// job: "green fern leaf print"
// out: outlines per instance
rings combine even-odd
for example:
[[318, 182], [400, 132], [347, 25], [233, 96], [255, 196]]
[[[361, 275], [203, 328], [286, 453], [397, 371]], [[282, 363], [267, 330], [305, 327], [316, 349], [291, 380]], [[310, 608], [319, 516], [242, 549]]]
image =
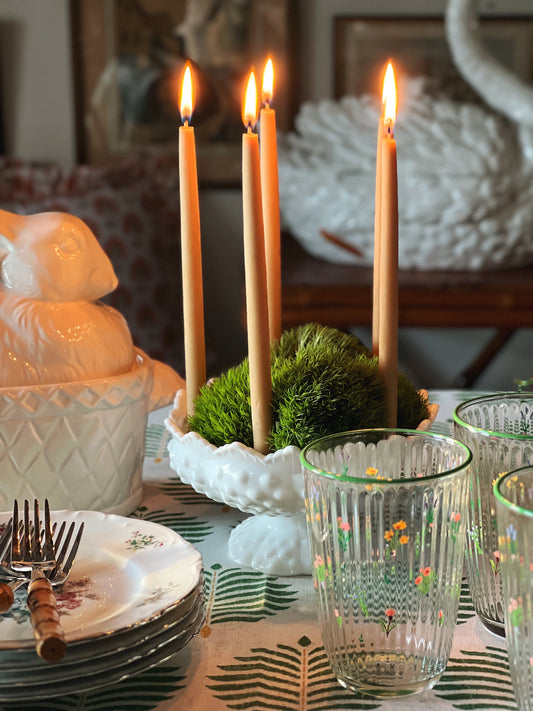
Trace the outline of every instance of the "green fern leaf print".
[[454, 708], [466, 711], [471, 709], [493, 711], [517, 711], [509, 669], [507, 653], [504, 649], [488, 646], [485, 651], [471, 651], [461, 650], [461, 657], [450, 658], [447, 668], [434, 690], [437, 697], [450, 701]]
[[80, 694], [71, 694], [49, 699], [40, 699], [34, 702], [26, 701], [20, 701], [1, 704], [2, 711], [59, 711], [100, 711], [104, 709], [115, 711], [149, 711], [157, 706], [161, 702], [173, 697], [177, 691], [185, 686], [185, 676], [179, 674], [179, 668], [162, 666], [149, 669], [131, 678], [116, 684]]
[[180, 534], [186, 540], [193, 545], [203, 541], [213, 532], [213, 525], [195, 517], [188, 516], [182, 512], [170, 512], [162, 510], [149, 511], [146, 506], [139, 506], [131, 517], [155, 522], [164, 525]]
[[308, 711], [324, 711], [380, 708], [380, 704], [373, 700], [344, 689], [333, 676], [323, 646], [313, 646], [309, 638], [303, 635], [294, 646], [279, 644], [274, 648], [252, 648], [248, 656], [235, 657], [235, 664], [219, 665], [222, 674], [207, 677], [214, 683], [206, 684], [215, 697], [226, 702], [229, 709], [252, 709], [256, 711], [263, 709], [282, 711], [299, 711], [304, 708]]
[[209, 570], [204, 571], [206, 583], [206, 619], [201, 634], [204, 638], [210, 635], [211, 625], [226, 622], [255, 622], [266, 618], [288, 608], [298, 597], [296, 589], [289, 583], [280, 583], [277, 578], [257, 571], [235, 568], [223, 569], [220, 564], [213, 564]]
[[217, 504], [202, 494], [196, 491], [189, 485], [182, 482], [179, 478], [175, 477], [160, 483], [158, 483], [158, 489], [164, 494], [185, 505], [195, 505], [209, 503], [210, 506]]
[[158, 425], [152, 424], [147, 426], [145, 438], [145, 456], [159, 461], [164, 458], [168, 458], [168, 454], [167, 445], [170, 435], [163, 425]]
[[461, 585], [460, 600], [458, 610], [457, 624], [463, 624], [476, 615], [475, 609], [472, 601], [468, 583], [464, 580]]

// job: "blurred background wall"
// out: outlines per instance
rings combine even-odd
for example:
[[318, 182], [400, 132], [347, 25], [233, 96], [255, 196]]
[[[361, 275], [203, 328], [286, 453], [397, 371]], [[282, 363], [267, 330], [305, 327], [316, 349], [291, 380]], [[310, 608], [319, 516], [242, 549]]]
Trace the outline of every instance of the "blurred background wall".
[[[5, 151], [7, 155], [31, 161], [57, 161], [66, 166], [76, 163], [76, 133], [69, 0], [3, 0], [0, 4], [0, 95]], [[243, 269], [240, 191], [234, 187], [202, 190], [201, 203], [207, 338], [217, 351], [217, 367], [226, 367], [240, 361], [246, 350], [246, 338], [241, 318]], [[333, 41], [332, 18], [336, 15], [443, 15], [444, 3], [439, 0], [349, 0], [298, 0], [296, 104], [333, 96]], [[447, 387], [490, 336], [492, 329], [466, 330], [400, 329], [400, 363], [417, 384], [430, 388]], [[514, 378], [526, 379], [533, 375], [533, 332], [527, 329], [516, 333], [480, 379], [476, 387], [494, 389], [514, 389]], [[531, 14], [531, 0], [483, 0], [479, 5], [483, 13], [512, 15]], [[369, 332], [354, 325], [354, 331], [368, 342]], [[412, 355], [416, 355], [416, 372], [411, 371]]]

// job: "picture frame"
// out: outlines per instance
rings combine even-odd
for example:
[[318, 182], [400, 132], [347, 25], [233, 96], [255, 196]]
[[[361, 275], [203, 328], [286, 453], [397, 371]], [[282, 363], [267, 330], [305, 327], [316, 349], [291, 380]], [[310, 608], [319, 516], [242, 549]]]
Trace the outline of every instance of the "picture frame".
[[[383, 68], [388, 59], [392, 58], [399, 77], [422, 75], [428, 79], [428, 90], [445, 94], [453, 100], [479, 103], [479, 97], [461, 76], [454, 63], [447, 43], [443, 17], [394, 17], [340, 16], [334, 18], [335, 49], [334, 66], [334, 87], [335, 99], [347, 95], [378, 95], [381, 90]], [[492, 54], [512, 69], [517, 76], [530, 81], [533, 76], [533, 16], [525, 17], [515, 15], [507, 17], [481, 17], [479, 23], [482, 39]]]
[[78, 162], [99, 165], [113, 164], [130, 153], [151, 148], [178, 151], [179, 101], [181, 77], [186, 61], [191, 60], [196, 101], [191, 123], [195, 128], [199, 182], [204, 186], [230, 186], [240, 182], [242, 131], [241, 105], [249, 70], [254, 67], [259, 85], [266, 58], [271, 55], [275, 69], [275, 83], [272, 103], [279, 130], [289, 130], [294, 113], [292, 88], [294, 4], [291, 0], [116, 0], [71, 0], [71, 13]]

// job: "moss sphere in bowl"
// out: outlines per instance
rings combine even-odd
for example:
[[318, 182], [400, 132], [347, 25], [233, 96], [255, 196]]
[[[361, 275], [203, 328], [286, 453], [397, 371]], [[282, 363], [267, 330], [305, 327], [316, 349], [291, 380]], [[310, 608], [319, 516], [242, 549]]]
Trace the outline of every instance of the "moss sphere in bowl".
[[[271, 359], [272, 387], [272, 426], [269, 438], [270, 451], [274, 451], [292, 445], [301, 448], [320, 437], [342, 431], [386, 426], [385, 390], [378, 362], [358, 338], [335, 329], [314, 324], [308, 324], [284, 332], [279, 341], [272, 346]], [[202, 388], [196, 400], [194, 413], [189, 419], [189, 428], [217, 447], [236, 441], [253, 448], [248, 360], [244, 359], [240, 364], [228, 370], [215, 380]], [[429, 415], [427, 404], [422, 396], [404, 374], [398, 373], [398, 427], [413, 429]]]

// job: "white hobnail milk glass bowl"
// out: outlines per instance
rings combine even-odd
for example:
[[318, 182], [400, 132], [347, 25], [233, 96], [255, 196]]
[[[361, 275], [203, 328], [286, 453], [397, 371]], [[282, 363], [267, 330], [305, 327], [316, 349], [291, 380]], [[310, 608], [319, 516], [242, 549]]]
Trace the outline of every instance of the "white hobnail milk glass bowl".
[[[290, 446], [265, 455], [236, 441], [218, 448], [195, 432], [188, 432], [186, 390], [179, 390], [176, 395], [174, 406], [165, 424], [172, 437], [168, 446], [171, 465], [181, 479], [202, 494], [252, 515], [231, 531], [228, 547], [229, 557], [240, 565], [276, 575], [311, 574], [311, 558], [307, 530], [302, 469], [300, 461], [300, 447]], [[419, 429], [428, 429], [436, 417], [438, 405], [429, 404], [430, 418], [420, 423]], [[428, 393], [421, 391], [426, 399]]]

